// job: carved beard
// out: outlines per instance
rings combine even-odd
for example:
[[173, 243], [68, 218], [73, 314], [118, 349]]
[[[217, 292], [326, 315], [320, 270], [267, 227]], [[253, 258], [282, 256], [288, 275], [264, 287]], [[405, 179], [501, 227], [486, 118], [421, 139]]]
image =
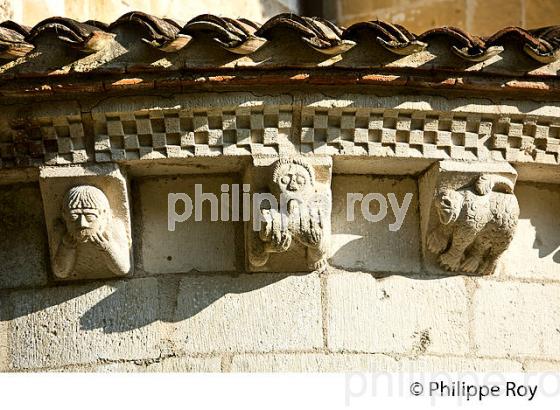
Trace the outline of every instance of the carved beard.
[[77, 241], [81, 243], [91, 242], [93, 237], [97, 232], [99, 230], [95, 229], [89, 228], [85, 228], [74, 232], [73, 236], [76, 240]]

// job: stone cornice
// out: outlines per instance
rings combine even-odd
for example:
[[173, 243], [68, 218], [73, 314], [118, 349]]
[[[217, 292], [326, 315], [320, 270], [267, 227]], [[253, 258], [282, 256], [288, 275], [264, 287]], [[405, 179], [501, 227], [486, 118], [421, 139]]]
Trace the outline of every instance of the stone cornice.
[[102, 99], [83, 98], [78, 101], [61, 101], [30, 104], [16, 102], [4, 108], [0, 133], [0, 167], [4, 169], [91, 163], [128, 162], [198, 158], [272, 156], [299, 154], [325, 155], [340, 158], [433, 160], [492, 161], [519, 164], [534, 164], [559, 165], [560, 104], [553, 102], [540, 102], [504, 99], [495, 102], [486, 98], [455, 98], [435, 96], [371, 94], [309, 93], [293, 91], [289, 93], [273, 92], [263, 96], [258, 93], [236, 92], [143, 95], [114, 97]]

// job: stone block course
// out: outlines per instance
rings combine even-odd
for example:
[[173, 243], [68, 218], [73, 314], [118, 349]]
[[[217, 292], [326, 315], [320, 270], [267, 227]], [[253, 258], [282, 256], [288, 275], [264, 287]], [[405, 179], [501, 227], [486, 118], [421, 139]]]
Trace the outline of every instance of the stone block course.
[[355, 354], [349, 353], [339, 354], [311, 353], [305, 354], [237, 355], [233, 357], [232, 372], [361, 372], [457, 372], [490, 371], [516, 372], [521, 371], [521, 363], [510, 360], [482, 359], [470, 357], [445, 357], [427, 356], [394, 358], [383, 354]]
[[[228, 175], [220, 176], [186, 176], [151, 178], [139, 181], [139, 194], [142, 223], [140, 231], [142, 264], [144, 270], [150, 273], [165, 273], [188, 272], [192, 270], [203, 271], [232, 271], [242, 264], [235, 245], [237, 239], [242, 240], [242, 224], [237, 222], [211, 221], [210, 204], [207, 200], [202, 203], [202, 220], [195, 221], [195, 208], [189, 220], [175, 224], [175, 231], [168, 231], [168, 193], [185, 193], [190, 197], [195, 207], [195, 185], [200, 184], [202, 193], [212, 193], [220, 198], [220, 185], [225, 184], [229, 186], [240, 181]], [[177, 214], [182, 214], [185, 208], [182, 200], [175, 204]]]
[[560, 285], [556, 284], [509, 282], [479, 279], [473, 299], [473, 336], [477, 355], [490, 355], [498, 357], [519, 357], [542, 358], [558, 360], [560, 355]]
[[558, 208], [560, 204], [560, 190], [558, 185], [549, 184], [535, 185], [527, 183], [520, 183], [516, 187], [515, 191], [520, 207], [520, 216], [516, 233], [510, 246], [504, 255], [502, 267], [499, 272], [503, 275], [514, 278], [524, 278], [532, 280], [545, 280], [560, 281], [560, 275], [560, 222], [557, 216]]
[[217, 275], [197, 276], [188, 276], [181, 279], [178, 290], [178, 296], [173, 318], [174, 329], [171, 339], [181, 354], [201, 353], [234, 352], [305, 351], [322, 348], [323, 340], [320, 284], [317, 274], [289, 275], [277, 274], [243, 274], [234, 277]]
[[38, 185], [32, 183], [16, 185], [0, 185], [0, 261], [0, 288], [11, 288], [46, 285], [47, 280], [48, 265], [47, 267], [48, 253], [47, 237], [41, 196]]
[[9, 348], [9, 369], [16, 370], [50, 368], [79, 364], [94, 363], [101, 360], [129, 360], [154, 359], [160, 356], [163, 331], [158, 321], [159, 301], [157, 279], [146, 278], [129, 281], [118, 281], [105, 284], [95, 283], [86, 285], [17, 291], [13, 292], [1, 302], [1, 319], [10, 320], [8, 328]]
[[[420, 255], [420, 242], [414, 238], [419, 238], [418, 192], [416, 180], [409, 178], [388, 178], [359, 175], [338, 175], [333, 178], [333, 225], [331, 265], [343, 269], [373, 272], [419, 272], [421, 268]], [[361, 202], [357, 201], [353, 206], [354, 220], [349, 222], [347, 210], [351, 203], [346, 195], [356, 193], [366, 195], [379, 192], [384, 198], [388, 207], [386, 217], [378, 222], [372, 222], [366, 219], [361, 209]], [[403, 206], [405, 195], [412, 194], [410, 201], [400, 228], [394, 232], [389, 229], [389, 225], [395, 223], [395, 216], [388, 199], [388, 194], [394, 194], [399, 206]], [[380, 201], [372, 200], [367, 208], [371, 214], [377, 214], [380, 210]]]
[[337, 352], [390, 352], [402, 354], [414, 354], [429, 353], [462, 355], [469, 351], [468, 320], [468, 295], [463, 279], [459, 277], [451, 278], [421, 280], [394, 276], [378, 279], [368, 274], [342, 272], [328, 276], [326, 293], [327, 303], [326, 325], [329, 350]]

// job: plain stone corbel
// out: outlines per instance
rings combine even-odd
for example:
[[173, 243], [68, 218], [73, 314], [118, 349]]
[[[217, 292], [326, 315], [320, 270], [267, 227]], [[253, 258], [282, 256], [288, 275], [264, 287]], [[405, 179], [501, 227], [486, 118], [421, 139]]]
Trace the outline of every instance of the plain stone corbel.
[[52, 271], [55, 277], [60, 280], [93, 279], [125, 276], [132, 273], [133, 262], [131, 240], [131, 226], [127, 180], [117, 164], [104, 164], [102, 165], [62, 167], [43, 167], [40, 171], [40, 184], [48, 235]]
[[446, 160], [435, 164], [419, 179], [420, 196], [422, 244], [425, 266], [429, 270], [458, 272], [481, 275], [493, 274], [499, 258], [512, 241], [519, 217], [519, 204], [513, 192], [518, 172], [508, 163], [489, 163], [450, 161]]
[[249, 190], [251, 198], [251, 208], [250, 221], [245, 222], [247, 269], [254, 272], [268, 271], [279, 272], [298, 272], [322, 270], [326, 267], [329, 250], [331, 230], [331, 208], [332, 204], [331, 187], [332, 159], [328, 157], [310, 157], [288, 156], [279, 158], [254, 158], [252, 164], [246, 170], [244, 177], [244, 188]]

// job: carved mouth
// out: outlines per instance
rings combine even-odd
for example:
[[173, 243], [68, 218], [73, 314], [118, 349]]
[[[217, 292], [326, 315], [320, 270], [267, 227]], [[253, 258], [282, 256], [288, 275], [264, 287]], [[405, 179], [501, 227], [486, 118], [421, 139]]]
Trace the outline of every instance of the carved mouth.
[[96, 231], [95, 229], [89, 228], [82, 228], [74, 234], [77, 240], [83, 242], [87, 242], [91, 237], [95, 235]]

